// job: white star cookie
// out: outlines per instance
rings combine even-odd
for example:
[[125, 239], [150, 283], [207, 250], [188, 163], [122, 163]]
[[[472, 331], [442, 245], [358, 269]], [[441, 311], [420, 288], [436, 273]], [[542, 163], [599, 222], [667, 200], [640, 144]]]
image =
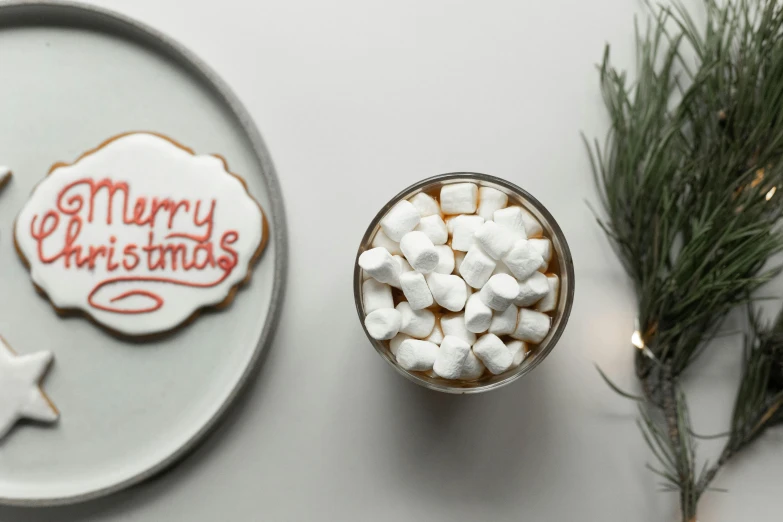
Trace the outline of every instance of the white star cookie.
[[53, 359], [51, 352], [42, 351], [27, 355], [18, 356], [0, 336], [0, 440], [6, 435], [18, 420], [23, 418], [50, 423], [56, 421], [59, 417], [59, 412], [40, 387], [40, 382], [50, 365]]

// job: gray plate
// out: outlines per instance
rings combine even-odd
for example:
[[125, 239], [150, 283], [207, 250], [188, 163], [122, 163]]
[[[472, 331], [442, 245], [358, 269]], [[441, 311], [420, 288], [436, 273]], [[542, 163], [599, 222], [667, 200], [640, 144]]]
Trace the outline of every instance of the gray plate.
[[[76, 3], [0, 3], [0, 163], [11, 167], [15, 176], [0, 194], [0, 332], [20, 354], [46, 349], [55, 353], [55, 363], [43, 386], [61, 412], [61, 421], [53, 427], [22, 423], [0, 445], [0, 503], [32, 505], [66, 504], [109, 494], [152, 476], [185, 455], [215, 425], [246, 382], [273, 333], [279, 313], [286, 273], [287, 253], [283, 205], [276, 176], [264, 144], [249, 115], [225, 84], [196, 57], [163, 35], [135, 21], [104, 10]], [[12, 245], [12, 222], [32, 190], [55, 161], [71, 161], [106, 138], [128, 130], [153, 130], [171, 137], [201, 153], [222, 153], [233, 171], [246, 178], [251, 194], [262, 204], [270, 221], [271, 240], [251, 280], [226, 311], [206, 313], [174, 335], [150, 343], [129, 343], [113, 338], [83, 318], [58, 318], [48, 301], [37, 295]]]

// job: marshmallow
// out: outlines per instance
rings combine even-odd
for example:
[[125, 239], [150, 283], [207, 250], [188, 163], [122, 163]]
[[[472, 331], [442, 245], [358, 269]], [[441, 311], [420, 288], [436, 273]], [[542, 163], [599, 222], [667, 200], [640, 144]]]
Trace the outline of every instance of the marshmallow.
[[447, 229], [448, 232], [450, 236], [453, 234], [454, 230], [454, 222], [455, 218], [460, 216], [449, 216], [444, 218], [444, 221], [446, 225]]
[[[406, 259], [400, 255], [392, 255], [393, 259], [397, 262], [400, 268], [400, 276], [404, 273], [413, 271], [413, 269]], [[398, 276], [397, 279], [389, 283], [392, 286], [396, 288], [401, 289], [399, 278]]]
[[483, 217], [472, 215], [461, 215], [454, 218], [452, 222], [452, 249], [456, 251], [462, 251], [467, 252], [474, 243], [474, 234], [484, 222]]
[[536, 303], [549, 292], [550, 287], [546, 276], [540, 272], [534, 272], [530, 277], [519, 283], [519, 291], [518, 296], [514, 299], [514, 304], [519, 307], [525, 307], [530, 306]]
[[455, 265], [455, 252], [447, 245], [441, 245], [435, 247], [439, 257], [438, 263], [435, 268], [434, 272], [445, 274], [450, 274], [454, 271]]
[[511, 276], [514, 277], [513, 274], [503, 262], [499, 261], [498, 261], [495, 269], [492, 274], [492, 275], [501, 274], [506, 274]]
[[406, 272], [409, 272], [414, 270], [412, 266], [408, 262], [402, 255], [393, 255], [392, 257], [396, 260], [400, 267], [400, 275]]
[[401, 288], [410, 306], [414, 310], [418, 310], [429, 307], [433, 304], [433, 298], [425, 278], [421, 273], [415, 271], [412, 271], [401, 274], [400, 279]]
[[522, 216], [527, 237], [530, 238], [534, 238], [541, 237], [543, 233], [543, 228], [537, 219], [527, 210], [523, 208], [522, 211]]
[[493, 334], [485, 334], [473, 345], [473, 352], [482, 362], [490, 372], [496, 375], [503, 373], [510, 367], [513, 361], [513, 356], [509, 350], [500, 338]]
[[414, 310], [408, 302], [403, 301], [398, 304], [396, 309], [400, 314], [401, 318], [399, 332], [407, 334], [414, 338], [421, 339], [425, 338], [431, 334], [435, 324], [435, 317], [432, 311], [424, 309], [420, 310]]
[[367, 272], [376, 280], [382, 283], [387, 283], [398, 282], [400, 273], [400, 266], [385, 248], [378, 247], [363, 252], [359, 257], [358, 262], [361, 268]]
[[399, 243], [391, 240], [381, 229], [376, 234], [371, 243], [372, 247], [375, 248], [379, 247], [384, 248], [389, 251], [389, 253], [393, 255], [397, 255], [402, 254], [402, 251], [400, 250]]
[[513, 233], [508, 229], [499, 225], [492, 221], [487, 221], [480, 226], [475, 232], [474, 236], [476, 241], [489, 256], [496, 260], [503, 258], [513, 247], [516, 239]]
[[519, 317], [517, 327], [515, 331], [511, 336], [515, 339], [528, 342], [534, 344], [539, 344], [546, 336], [551, 326], [551, 321], [549, 316], [543, 313], [525, 308], [519, 309]]
[[400, 246], [406, 258], [412, 267], [423, 274], [427, 274], [433, 271], [438, 264], [439, 256], [431, 240], [423, 232], [417, 231], [413, 231], [404, 235], [400, 242]]
[[398, 352], [399, 348], [403, 341], [413, 338], [405, 333], [399, 333], [389, 341], [389, 347], [392, 354], [396, 357]]
[[421, 219], [415, 230], [423, 232], [431, 240], [434, 245], [445, 245], [448, 240], [449, 234], [446, 225], [440, 215], [431, 215]]
[[483, 303], [493, 310], [500, 311], [506, 310], [517, 296], [519, 291], [519, 286], [517, 280], [506, 274], [497, 274], [490, 277], [486, 284], [480, 290], [479, 295]]
[[509, 253], [503, 259], [503, 261], [515, 277], [519, 280], [525, 280], [538, 270], [543, 262], [543, 258], [528, 240], [520, 239], [515, 244]]
[[417, 210], [422, 218], [433, 215], [440, 215], [441, 211], [440, 207], [437, 201], [426, 193], [418, 193], [409, 200]]
[[496, 223], [510, 231], [514, 236], [516, 240], [528, 238], [525, 227], [525, 221], [523, 209], [518, 206], [512, 206], [495, 211], [493, 216]]
[[425, 341], [410, 339], [402, 342], [397, 352], [396, 359], [399, 366], [408, 371], [427, 371], [433, 368], [439, 349], [438, 345]]
[[471, 381], [478, 379], [483, 375], [485, 369], [484, 365], [472, 351], [470, 351], [463, 365], [459, 378], [460, 380]]
[[431, 273], [427, 278], [427, 282], [434, 299], [439, 305], [448, 310], [454, 312], [462, 310], [467, 299], [468, 293], [465, 281], [456, 275], [448, 275], [437, 273]]
[[443, 316], [440, 321], [440, 325], [444, 336], [451, 336], [460, 338], [470, 345], [476, 342], [476, 335], [468, 330], [467, 329], [464, 314], [459, 314], [448, 314]]
[[542, 264], [539, 268], [539, 272], [546, 272], [552, 257], [552, 244], [550, 240], [546, 238], [540, 238], [536, 239], [530, 239], [529, 241], [532, 247], [542, 256], [543, 260]]
[[516, 306], [510, 305], [505, 311], [494, 313], [489, 328], [489, 332], [496, 335], [508, 335], [514, 332], [517, 326], [518, 314], [518, 310]]
[[508, 349], [512, 356], [512, 361], [511, 368], [517, 368], [527, 356], [528, 352], [528, 348], [526, 343], [519, 341], [515, 340], [510, 342], [506, 344], [507, 349]]
[[379, 282], [371, 278], [362, 283], [362, 297], [365, 315], [382, 308], [394, 308], [394, 304], [390, 286]]
[[470, 351], [470, 345], [458, 337], [447, 335], [442, 342], [433, 365], [433, 369], [438, 376], [447, 379], [456, 379], [460, 376], [464, 364]]
[[396, 336], [399, 331], [401, 324], [401, 316], [400, 312], [392, 308], [384, 308], [372, 312], [365, 317], [365, 326], [371, 337], [377, 340], [389, 340]]
[[492, 320], [492, 309], [482, 302], [480, 295], [477, 293], [470, 296], [466, 302], [464, 317], [467, 330], [474, 333], [481, 333], [487, 331]]
[[444, 337], [444, 335], [438, 319], [436, 322], [432, 331], [429, 336], [424, 339], [424, 340], [440, 345]]
[[406, 200], [402, 200], [389, 210], [385, 216], [380, 220], [380, 226], [387, 236], [393, 241], [400, 241], [404, 235], [413, 230], [419, 223], [421, 217], [419, 212], [413, 204]]
[[540, 312], [550, 312], [555, 310], [557, 302], [559, 290], [559, 280], [558, 276], [554, 274], [551, 274], [546, 276], [548, 287], [548, 292], [538, 303], [534, 309]]
[[479, 187], [479, 203], [477, 213], [479, 215], [488, 221], [493, 219], [495, 211], [506, 207], [508, 200], [508, 196], [502, 191], [489, 187]]
[[466, 253], [465, 252], [457, 251], [453, 251], [454, 252], [455, 268], [455, 272], [459, 272], [460, 267], [466, 255]]
[[472, 214], [476, 212], [478, 200], [478, 187], [472, 183], [457, 183], [442, 186], [440, 194], [440, 203], [442, 212], [447, 215], [456, 214]]
[[489, 279], [496, 266], [496, 262], [490, 257], [477, 245], [473, 245], [465, 256], [458, 270], [467, 284], [474, 288], [481, 288]]

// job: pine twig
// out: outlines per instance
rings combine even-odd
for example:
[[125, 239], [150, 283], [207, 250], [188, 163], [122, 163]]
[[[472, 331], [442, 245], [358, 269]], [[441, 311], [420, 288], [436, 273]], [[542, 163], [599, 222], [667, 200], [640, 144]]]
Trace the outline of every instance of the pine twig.
[[[593, 173], [606, 218], [599, 221], [633, 283], [638, 301], [639, 334], [645, 349], [636, 355], [636, 373], [642, 385], [643, 399], [640, 403], [642, 433], [659, 465], [649, 467], [664, 480], [664, 488], [678, 491], [684, 522], [695, 518], [697, 505], [722, 466], [769, 428], [783, 421], [783, 317], [765, 329], [758, 329], [748, 347], [726, 447], [718, 460], [696, 476], [694, 432], [679, 382], [684, 371], [705, 351], [729, 311], [752, 301], [752, 294], [780, 272], [780, 267], [766, 268], [768, 260], [783, 249], [783, 236], [776, 225], [783, 213], [779, 189], [783, 189], [783, 4], [772, 0], [705, 1], [707, 24], [701, 31], [683, 6], [652, 8], [646, 31], [637, 31], [637, 67], [635, 82], [611, 66], [609, 46], [599, 69], [603, 95], [612, 125], [604, 143], [588, 146]], [[624, 393], [602, 376], [619, 393]]]

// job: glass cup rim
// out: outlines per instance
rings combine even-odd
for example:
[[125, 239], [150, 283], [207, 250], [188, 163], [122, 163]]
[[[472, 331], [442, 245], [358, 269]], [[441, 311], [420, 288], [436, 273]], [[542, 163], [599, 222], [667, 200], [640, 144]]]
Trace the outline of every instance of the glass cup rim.
[[[472, 172], [451, 172], [428, 177], [405, 188], [388, 201], [373, 218], [363, 236], [356, 255], [354, 273], [354, 294], [357, 313], [365, 334], [379, 355], [401, 375], [423, 387], [440, 392], [455, 394], [469, 394], [482, 393], [497, 389], [512, 383], [533, 370], [551, 353], [565, 329], [572, 309], [574, 296], [574, 271], [573, 260], [569, 245], [558, 223], [544, 205], [528, 192], [515, 184], [502, 178], [487, 174]], [[362, 285], [361, 270], [358, 264], [358, 258], [363, 253], [380, 221], [396, 203], [433, 184], [455, 180], [474, 181], [483, 181], [501, 186], [519, 196], [545, 218], [546, 224], [556, 238], [560, 248], [558, 252], [568, 282], [565, 303], [556, 329], [545, 346], [541, 348], [535, 360], [501, 380], [483, 385], [467, 388], [432, 382], [403, 369], [392, 360], [382, 342], [372, 338], [364, 325], [364, 312], [362, 307], [361, 290]]]

